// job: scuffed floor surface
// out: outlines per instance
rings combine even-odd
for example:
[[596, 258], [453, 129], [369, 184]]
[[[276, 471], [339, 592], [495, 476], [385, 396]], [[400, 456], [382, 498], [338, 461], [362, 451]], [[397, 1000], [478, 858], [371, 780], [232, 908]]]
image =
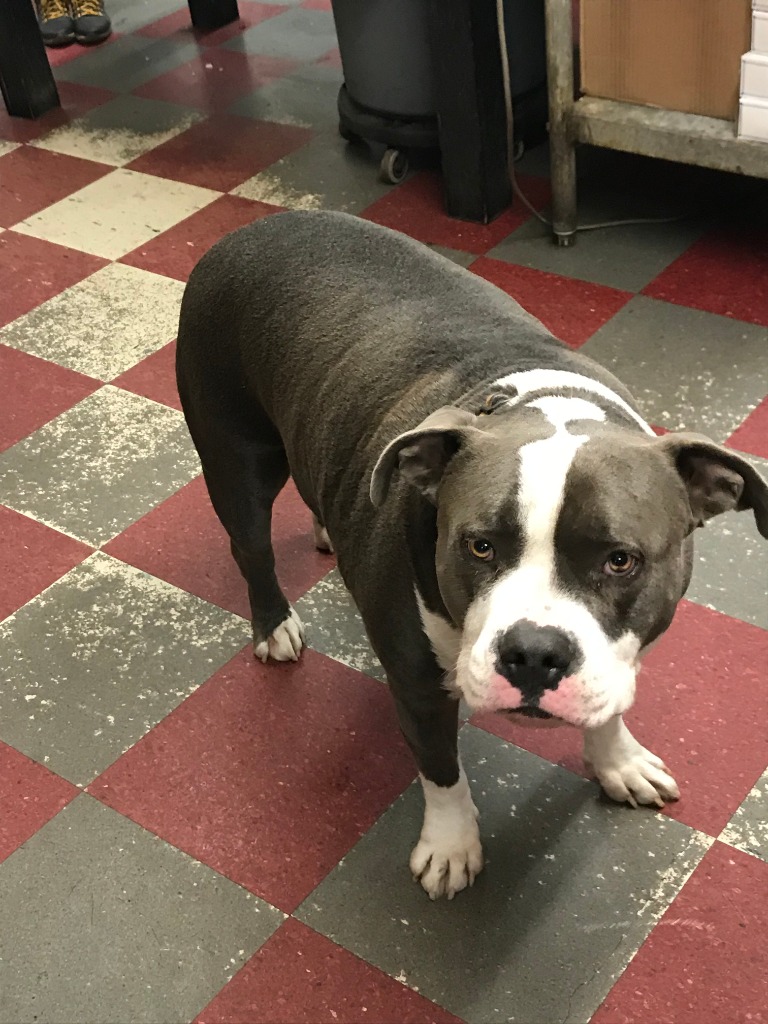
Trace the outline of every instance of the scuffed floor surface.
[[[566, 341], [615, 368], [658, 428], [700, 430], [744, 453], [768, 475], [768, 225], [757, 221], [763, 186], [610, 154], [582, 153], [582, 214], [585, 219], [688, 214], [680, 221], [584, 234], [572, 251], [553, 248], [543, 227], [518, 204], [487, 228], [450, 221], [441, 210], [439, 177], [425, 166], [396, 189], [377, 182], [376, 158], [339, 140], [334, 102], [341, 75], [327, 0], [267, 5], [241, 0], [242, 24], [196, 38], [178, 0], [114, 1], [115, 36], [105, 47], [52, 53], [65, 110], [34, 124], [0, 116], [0, 1008], [1, 1024], [172, 1024], [194, 1021], [246, 1024], [556, 1024], [713, 1024], [768, 1021], [768, 606], [768, 551], [748, 515], [724, 517], [701, 534], [693, 585], [667, 637], [647, 659], [630, 722], [642, 741], [665, 758], [682, 786], [682, 800], [662, 813], [611, 806], [582, 767], [575, 732], [534, 730], [487, 718], [464, 724], [461, 743], [481, 814], [488, 864], [474, 888], [449, 904], [428, 901], [406, 870], [422, 803], [383, 680], [329, 557], [314, 551], [310, 519], [290, 486], [280, 498], [274, 525], [281, 580], [308, 626], [310, 648], [299, 665], [263, 667], [251, 654], [244, 588], [207, 499], [174, 390], [173, 345], [182, 286], [198, 257], [225, 232], [284, 207], [343, 209], [406, 231], [508, 291]], [[521, 184], [537, 208], [548, 204], [546, 151], [528, 153], [519, 168]]]

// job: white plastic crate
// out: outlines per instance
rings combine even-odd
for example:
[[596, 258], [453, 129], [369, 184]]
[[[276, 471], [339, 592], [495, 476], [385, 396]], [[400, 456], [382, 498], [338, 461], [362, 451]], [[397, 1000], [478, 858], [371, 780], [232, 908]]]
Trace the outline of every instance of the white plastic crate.
[[763, 54], [755, 51], [751, 51], [743, 55], [741, 65], [741, 80], [740, 95], [768, 99], [768, 54]]
[[739, 137], [746, 139], [768, 143], [768, 99], [749, 96], [742, 96], [740, 101], [738, 131]]
[[764, 10], [760, 9], [753, 9], [752, 16], [752, 50], [762, 53], [768, 53], [768, 9]]

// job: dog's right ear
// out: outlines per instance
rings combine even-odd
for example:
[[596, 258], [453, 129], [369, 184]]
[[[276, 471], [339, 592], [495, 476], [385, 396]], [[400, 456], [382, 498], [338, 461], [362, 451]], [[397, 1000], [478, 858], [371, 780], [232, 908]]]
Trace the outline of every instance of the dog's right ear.
[[414, 429], [398, 436], [387, 446], [378, 460], [371, 477], [370, 496], [373, 504], [378, 507], [383, 503], [388, 492], [393, 472], [397, 468], [406, 479], [431, 501], [435, 501], [438, 488], [447, 465], [462, 445], [468, 431], [476, 420], [475, 414], [450, 406], [446, 406], [433, 413]]

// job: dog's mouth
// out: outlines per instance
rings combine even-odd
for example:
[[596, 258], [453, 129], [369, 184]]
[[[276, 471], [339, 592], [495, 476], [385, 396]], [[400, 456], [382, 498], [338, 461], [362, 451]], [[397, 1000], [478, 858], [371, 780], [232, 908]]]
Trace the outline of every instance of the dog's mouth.
[[508, 712], [511, 715], [519, 715], [527, 718], [542, 719], [553, 719], [555, 716], [544, 710], [536, 707], [528, 706], [525, 706], [514, 709], [509, 709]]

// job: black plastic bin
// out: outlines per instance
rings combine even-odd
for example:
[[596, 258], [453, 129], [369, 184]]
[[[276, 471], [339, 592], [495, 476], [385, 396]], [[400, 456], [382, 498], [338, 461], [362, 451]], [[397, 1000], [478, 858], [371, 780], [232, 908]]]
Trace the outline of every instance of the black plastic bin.
[[[340, 134], [348, 140], [362, 139], [387, 146], [381, 165], [381, 178], [395, 184], [408, 174], [408, 149], [437, 148], [438, 140], [428, 21], [428, 0], [331, 0], [345, 80], [338, 98]], [[505, 0], [505, 25], [515, 119], [515, 138], [518, 146], [542, 131], [546, 118], [546, 66], [544, 24], [544, 0]]]

